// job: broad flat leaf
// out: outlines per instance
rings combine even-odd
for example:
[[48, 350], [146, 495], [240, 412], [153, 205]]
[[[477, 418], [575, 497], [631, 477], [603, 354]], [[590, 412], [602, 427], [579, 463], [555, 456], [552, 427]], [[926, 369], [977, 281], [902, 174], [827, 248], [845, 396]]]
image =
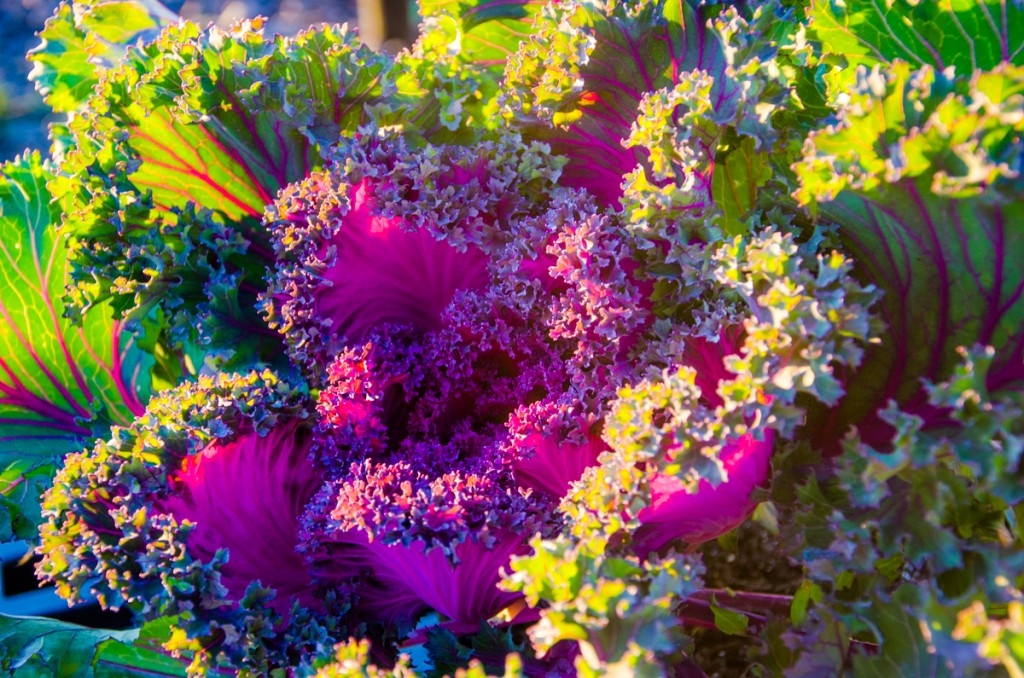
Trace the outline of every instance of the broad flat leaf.
[[115, 631], [89, 628], [44, 618], [28, 617], [12, 617], [0, 615], [0, 666], [9, 669], [15, 678], [91, 678], [96, 675], [94, 671], [99, 646], [106, 641], [132, 642], [139, 634], [138, 630]]
[[235, 222], [246, 216], [258, 219], [279, 188], [304, 177], [320, 161], [316, 141], [334, 142], [342, 128], [351, 131], [367, 119], [363, 106], [380, 94], [381, 77], [388, 64], [357, 43], [353, 35], [340, 27], [325, 27], [275, 41], [263, 38], [258, 20], [228, 33], [215, 28], [202, 31], [190, 23], [169, 28], [154, 42], [130, 54], [123, 67], [113, 70], [89, 106], [102, 112], [76, 128], [80, 136], [104, 144], [116, 130], [125, 130], [128, 137], [108, 148], [135, 160], [137, 166], [128, 175], [136, 188], [152, 191], [155, 208], [165, 213], [190, 201]]
[[[62, 317], [61, 301], [68, 267], [65, 248], [54, 227], [58, 215], [45, 185], [51, 175], [36, 152], [5, 164], [0, 175], [0, 462], [4, 500], [24, 506], [35, 502], [36, 494], [25, 490], [38, 484], [38, 474], [32, 470], [60, 459], [61, 455], [83, 445], [88, 439], [102, 434], [113, 424], [127, 424], [142, 410], [148, 391], [143, 372], [143, 355], [135, 346], [132, 336], [122, 332], [121, 324], [110, 319], [108, 309], [98, 308], [77, 327]], [[15, 506], [8, 505], [8, 524], [19, 520]], [[11, 524], [0, 530], [0, 538], [10, 537]], [[24, 526], [14, 526], [17, 533], [24, 536]]]
[[890, 64], [897, 60], [904, 61], [915, 67], [930, 65], [940, 70], [953, 66], [957, 75], [964, 76], [980, 70], [990, 70], [1001, 63], [1024, 65], [1024, 4], [1011, 0], [893, 0], [869, 2], [859, 1], [811, 0], [809, 10], [811, 37], [819, 42], [830, 59], [845, 63], [831, 75], [833, 96], [848, 90], [858, 65], [873, 66]]

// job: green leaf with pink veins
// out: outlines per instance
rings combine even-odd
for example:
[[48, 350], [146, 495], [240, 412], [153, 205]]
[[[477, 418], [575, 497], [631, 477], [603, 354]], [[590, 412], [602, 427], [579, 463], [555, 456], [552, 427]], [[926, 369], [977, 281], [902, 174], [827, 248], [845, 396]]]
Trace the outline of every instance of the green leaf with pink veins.
[[112, 424], [127, 424], [141, 411], [149, 393], [145, 355], [137, 348], [133, 339], [103, 306], [86, 316], [79, 327], [62, 316], [61, 299], [67, 279], [68, 261], [64, 242], [54, 228], [59, 215], [45, 186], [52, 173], [35, 152], [5, 164], [0, 175], [0, 467], [3, 471], [0, 493], [8, 511], [7, 521], [0, 528], [0, 538], [31, 533], [22, 511], [35, 512], [36, 493], [25, 491], [24, 484], [36, 485], [41, 477], [37, 469], [58, 461], [63, 454], [79, 447], [92, 438], [104, 435]]

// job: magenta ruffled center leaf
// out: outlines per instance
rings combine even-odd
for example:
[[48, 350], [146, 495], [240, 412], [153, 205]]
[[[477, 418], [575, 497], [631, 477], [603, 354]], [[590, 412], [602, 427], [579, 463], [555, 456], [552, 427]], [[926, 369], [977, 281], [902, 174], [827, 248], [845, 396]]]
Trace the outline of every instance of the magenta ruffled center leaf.
[[363, 341], [374, 328], [387, 324], [404, 324], [426, 330], [438, 329], [441, 313], [458, 290], [482, 288], [487, 282], [486, 257], [476, 246], [467, 246], [463, 252], [438, 239], [426, 229], [412, 227], [400, 219], [389, 219], [377, 214], [371, 183], [365, 181], [352, 187], [349, 195], [351, 206], [333, 237], [323, 245], [320, 253], [325, 259], [333, 253], [332, 265], [325, 271], [324, 281], [329, 283], [318, 296], [319, 317], [331, 320], [331, 330], [353, 342]]
[[643, 556], [657, 550], [674, 541], [696, 544], [712, 539], [731, 530], [744, 522], [757, 505], [751, 497], [752, 491], [768, 482], [774, 433], [771, 429], [763, 431], [763, 439], [756, 438], [754, 434], [748, 434], [726, 444], [719, 454], [728, 478], [716, 486], [702, 479], [694, 492], [688, 491], [679, 477], [659, 475], [652, 480], [652, 504], [639, 512], [638, 517], [642, 525], [633, 535], [634, 549]]
[[465, 626], [465, 631], [474, 633], [479, 627], [479, 622], [490, 618], [520, 598], [519, 594], [505, 592], [496, 589], [502, 568], [507, 568], [510, 558], [528, 551], [522, 535], [510, 532], [498, 535], [490, 546], [471, 540], [460, 543], [454, 549], [456, 565], [439, 549], [426, 551], [422, 541], [406, 546], [401, 545], [385, 546], [375, 542], [367, 547], [376, 560], [375, 577], [389, 588], [406, 586], [427, 605], [449, 619]]
[[264, 437], [251, 432], [227, 443], [215, 442], [186, 460], [173, 476], [170, 495], [159, 503], [162, 511], [172, 514], [177, 521], [187, 520], [197, 524], [186, 541], [192, 556], [208, 562], [221, 547], [229, 551], [229, 560], [222, 570], [222, 581], [232, 599], [241, 599], [250, 583], [257, 581], [278, 591], [278, 597], [271, 603], [278, 612], [288, 611], [293, 596], [306, 606], [319, 607], [313, 594], [315, 587], [301, 557], [296, 552], [299, 519], [307, 503], [322, 483], [321, 476], [308, 459], [310, 440], [309, 432], [293, 422], [276, 428]]
[[359, 582], [351, 585], [358, 595], [355, 611], [359, 618], [393, 623], [411, 623], [421, 614], [432, 609], [453, 622], [464, 632], [477, 631], [481, 621], [491, 618], [520, 598], [518, 594], [500, 591], [497, 586], [502, 568], [507, 568], [510, 557], [528, 552], [523, 535], [512, 532], [500, 533], [490, 545], [472, 539], [456, 544], [450, 557], [440, 548], [429, 548], [422, 542], [385, 544], [380, 540], [369, 540], [364, 532], [356, 530], [333, 533], [329, 542], [320, 547], [321, 560], [313, 566], [318, 575], [328, 582], [334, 575], [338, 582], [352, 581], [351, 577], [358, 576]]
[[588, 440], [584, 445], [560, 442], [555, 438], [545, 438], [541, 433], [531, 433], [523, 443], [523, 447], [532, 448], [534, 456], [518, 461], [515, 466], [515, 473], [521, 485], [553, 497], [560, 497], [564, 495], [572, 482], [578, 480], [586, 469], [596, 464], [598, 456], [607, 449], [607, 445], [599, 438]]
[[533, 402], [564, 382], [561, 365], [527, 324], [494, 320], [487, 325], [477, 313], [494, 313], [495, 306], [471, 295], [461, 296], [455, 312], [445, 314], [447, 329], [417, 336], [413, 329], [390, 328], [389, 334], [373, 333], [364, 345], [343, 350], [328, 369], [328, 385], [320, 392], [314, 451], [330, 478], [304, 515], [303, 549], [311, 570], [322, 584], [355, 592], [361, 619], [409, 624], [429, 608], [472, 630], [519, 597], [498, 591], [499, 571], [513, 554], [523, 554], [530, 536], [550, 530], [558, 494], [531, 493], [517, 486], [503, 449], [510, 436], [507, 421], [519, 404]]
[[[508, 473], [482, 455], [448, 472], [437, 472], [428, 458], [390, 464], [354, 464], [348, 476], [323, 488], [305, 516], [304, 549], [311, 569], [322, 584], [352, 590], [357, 596], [359, 614], [367, 620], [411, 623], [421, 613], [429, 608], [460, 624], [474, 628], [521, 596], [497, 590], [501, 568], [507, 565], [511, 556], [527, 552], [526, 541], [536, 533], [549, 533], [553, 503], [517, 490]], [[479, 466], [480, 472], [465, 469]]]
[[373, 332], [387, 326], [409, 328], [417, 332], [432, 332], [442, 327], [441, 314], [460, 292], [483, 289], [490, 281], [487, 255], [474, 243], [453, 235], [448, 228], [461, 229], [464, 225], [439, 225], [438, 215], [422, 214], [414, 197], [395, 194], [419, 192], [394, 185], [389, 178], [330, 173], [317, 173], [283, 191], [279, 201], [267, 209], [280, 266], [270, 273], [269, 288], [262, 302], [269, 326], [285, 334], [293, 360], [306, 369], [308, 378], [318, 382], [331, 357], [341, 348], [364, 342]]
[[596, 464], [600, 454], [609, 448], [599, 435], [600, 425], [591, 417], [579, 415], [571, 404], [557, 400], [545, 400], [518, 409], [508, 420], [509, 437], [503, 446], [502, 453], [512, 468], [519, 485], [557, 500], [566, 494], [571, 484], [580, 478], [586, 469]]

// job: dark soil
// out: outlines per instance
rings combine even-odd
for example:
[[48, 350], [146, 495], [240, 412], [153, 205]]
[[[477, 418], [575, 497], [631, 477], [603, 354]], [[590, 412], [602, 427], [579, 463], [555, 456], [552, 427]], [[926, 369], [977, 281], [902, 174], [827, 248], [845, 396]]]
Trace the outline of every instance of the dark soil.
[[[705, 583], [708, 588], [790, 595], [798, 588], [803, 576], [802, 569], [794, 564], [788, 557], [784, 546], [778, 538], [753, 521], [749, 521], [736, 531], [736, 541], [724, 545], [715, 541], [706, 544], [700, 549], [706, 569]], [[750, 654], [759, 644], [756, 634], [742, 636], [728, 635], [715, 629], [698, 628], [689, 630], [695, 641], [694, 661], [712, 678], [733, 678], [750, 675]]]

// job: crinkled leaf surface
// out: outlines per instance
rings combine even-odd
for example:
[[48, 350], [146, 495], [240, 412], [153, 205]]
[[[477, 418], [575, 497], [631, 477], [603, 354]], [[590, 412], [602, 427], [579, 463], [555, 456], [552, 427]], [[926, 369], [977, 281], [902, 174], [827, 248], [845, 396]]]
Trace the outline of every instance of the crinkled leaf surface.
[[427, 0], [419, 4], [423, 19], [415, 46], [396, 57], [396, 102], [389, 107], [389, 114], [380, 119], [380, 125], [400, 127], [407, 138], [418, 143], [456, 143], [470, 145], [483, 138], [500, 136], [506, 132], [497, 111], [505, 65], [516, 52], [520, 44], [532, 35], [534, 15], [547, 3], [543, 0]]
[[449, 17], [454, 21], [459, 37], [459, 55], [462, 60], [486, 68], [495, 68], [499, 76], [508, 59], [516, 53], [521, 42], [531, 35], [534, 15], [548, 3], [544, 0], [423, 0], [420, 4], [420, 10], [424, 17]]
[[[621, 195], [624, 175], [646, 161], [646, 154], [640, 148], [625, 149], [621, 142], [629, 136], [644, 93], [678, 84], [683, 76], [698, 68], [719, 76], [725, 64], [721, 46], [714, 34], [705, 27], [709, 10], [695, 6], [688, 0], [649, 3], [571, 2], [548, 6], [538, 17], [536, 35], [524, 45], [507, 67], [508, 99], [505, 115], [530, 138], [542, 139], [570, 160], [563, 173], [563, 184], [586, 188], [610, 205]], [[717, 77], [710, 93], [717, 105], [735, 95], [726, 79]]]

